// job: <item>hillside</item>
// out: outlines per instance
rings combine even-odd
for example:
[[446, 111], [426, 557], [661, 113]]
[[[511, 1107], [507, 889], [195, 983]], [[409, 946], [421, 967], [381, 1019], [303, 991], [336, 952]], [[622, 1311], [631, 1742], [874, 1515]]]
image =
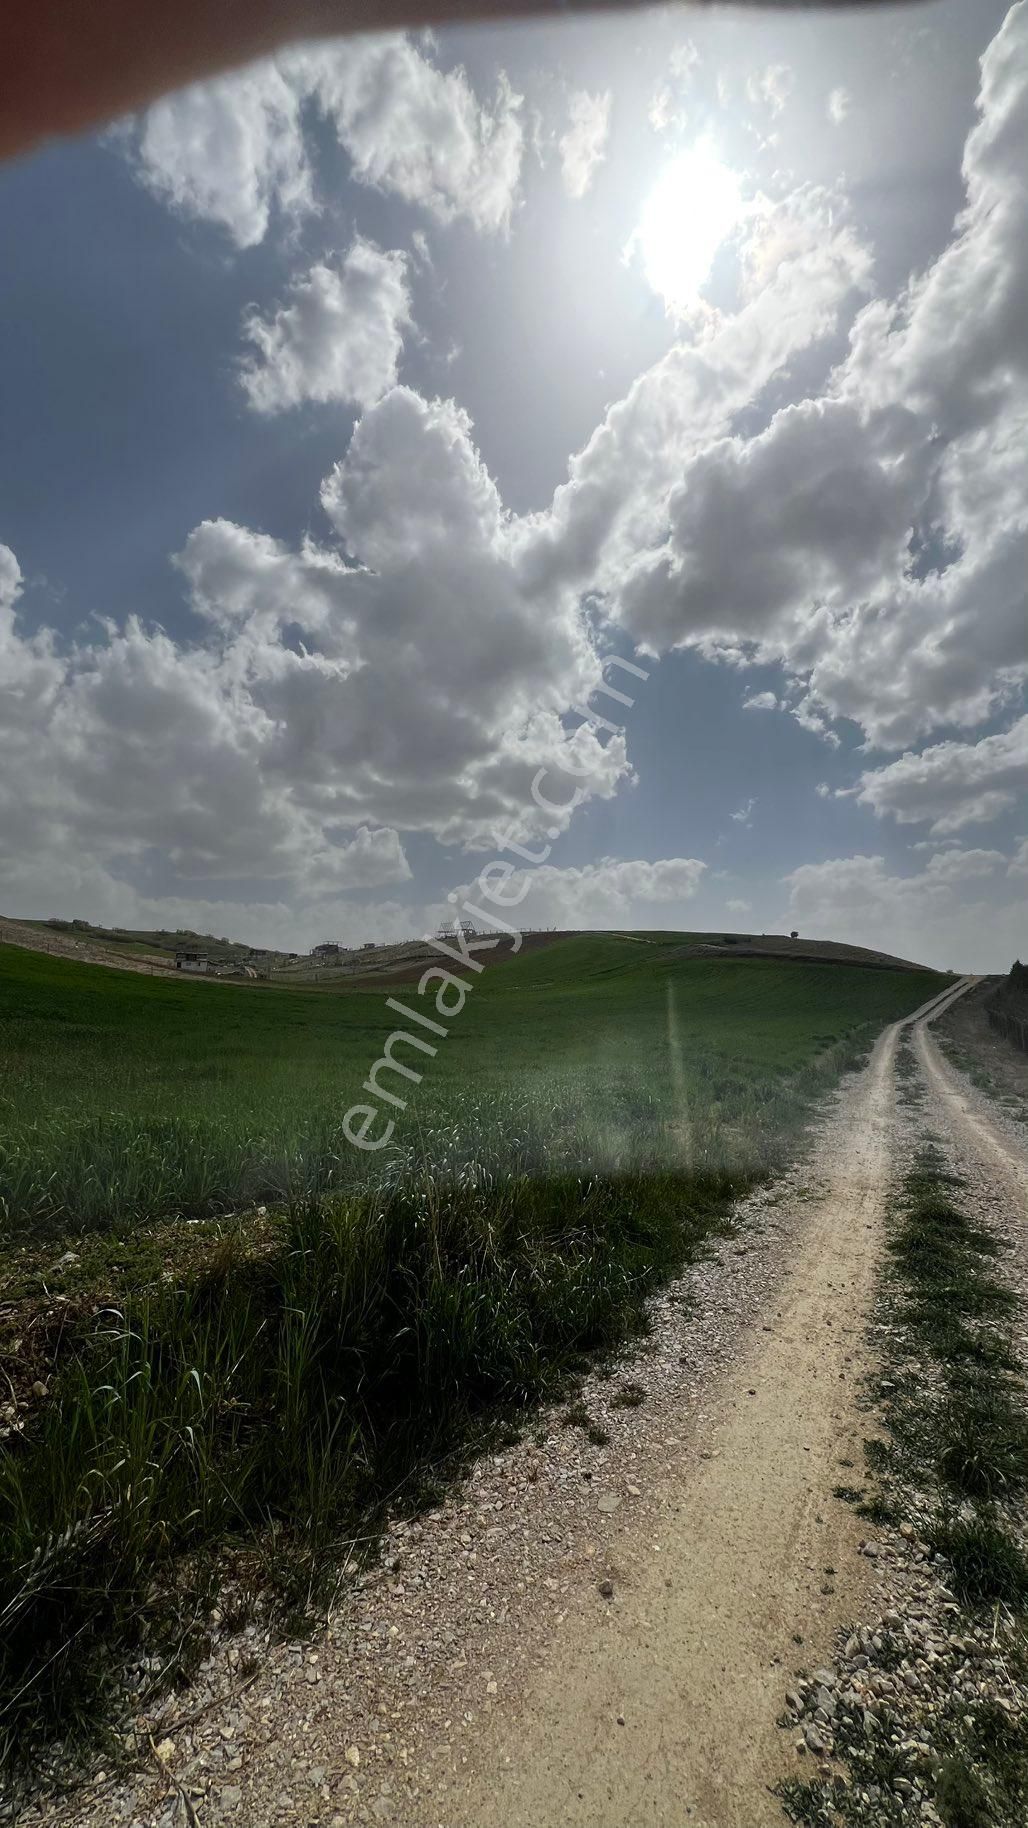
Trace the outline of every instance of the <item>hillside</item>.
[[[342, 1115], [356, 1100], [390, 1034], [405, 1023], [377, 981], [331, 996], [320, 989], [221, 986], [215, 994], [201, 981], [123, 973], [0, 945], [0, 1065], [4, 1087], [0, 1136], [0, 1209], [15, 1232], [32, 1216], [57, 1223], [106, 1225], [143, 1214], [208, 1214], [282, 1196], [299, 1184], [349, 1184], [371, 1165], [339, 1134]], [[762, 1142], [742, 1142], [754, 1088], [818, 1062], [922, 1000], [939, 977], [844, 963], [798, 963], [766, 958], [690, 956], [679, 940], [640, 944], [637, 937], [609, 935], [559, 937], [472, 979], [463, 1010], [442, 1025], [434, 1056], [415, 1059], [425, 1081], [397, 1120], [397, 1139], [468, 1118], [469, 1100], [489, 1100], [489, 1109], [473, 1122], [475, 1148], [488, 1133], [497, 1149], [524, 1125], [542, 1141], [558, 1104], [585, 1115], [600, 1154], [615, 1148], [628, 1112], [670, 1124], [683, 1095], [717, 1119], [716, 1159], [741, 1171]], [[414, 984], [393, 987], [402, 1008], [425, 1007]]]
[[[218, 974], [290, 987], [347, 986], [416, 980], [437, 956], [424, 939], [366, 944], [345, 951], [331, 963], [307, 953], [275, 951], [187, 930], [138, 930], [93, 926], [81, 920], [10, 920], [0, 917], [0, 942], [69, 959], [152, 975], [174, 972], [176, 953], [191, 946], [203, 951]], [[677, 947], [681, 957], [762, 957], [811, 963], [848, 963], [895, 970], [928, 970], [925, 966], [859, 945], [800, 936], [723, 932], [677, 932], [636, 930], [627, 934], [610, 933], [605, 935], [663, 948]], [[519, 950], [521, 956], [586, 932], [603, 939], [603, 932], [583, 929], [524, 932]], [[489, 959], [492, 964], [513, 956], [513, 942], [501, 936]]]

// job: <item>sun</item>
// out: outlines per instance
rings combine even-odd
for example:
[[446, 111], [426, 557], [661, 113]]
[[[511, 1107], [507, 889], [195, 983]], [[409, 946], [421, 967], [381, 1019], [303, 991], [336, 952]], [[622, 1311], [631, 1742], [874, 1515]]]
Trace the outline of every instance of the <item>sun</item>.
[[695, 304], [711, 270], [718, 249], [739, 220], [744, 210], [739, 176], [722, 163], [708, 142], [702, 141], [680, 154], [664, 168], [647, 198], [630, 246], [639, 250], [647, 280], [672, 311], [683, 312]]

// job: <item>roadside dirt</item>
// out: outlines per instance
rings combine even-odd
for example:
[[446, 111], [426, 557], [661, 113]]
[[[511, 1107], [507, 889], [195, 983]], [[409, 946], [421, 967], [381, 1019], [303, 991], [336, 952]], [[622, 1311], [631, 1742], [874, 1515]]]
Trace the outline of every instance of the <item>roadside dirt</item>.
[[411, 1828], [652, 1828], [780, 1828], [785, 1817], [769, 1786], [796, 1767], [794, 1746], [775, 1724], [794, 1669], [823, 1661], [875, 1578], [852, 1510], [830, 1494], [860, 1467], [868, 1418], [858, 1404], [867, 1363], [866, 1322], [878, 1267], [895, 1103], [896, 1024], [882, 1035], [866, 1068], [847, 1079], [794, 1172], [744, 1203], [737, 1229], [655, 1303], [652, 1335], [614, 1370], [587, 1378], [581, 1402], [602, 1444], [557, 1412], [543, 1418], [536, 1436], [477, 1466], [466, 1484], [423, 1520], [393, 1527], [380, 1566], [342, 1593], [326, 1633], [309, 1645], [266, 1645], [252, 1627], [205, 1669], [186, 1709], [173, 1699], [144, 1728], [162, 1750], [161, 1766], [121, 1784], [107, 1779], [22, 1817], [54, 1824], [177, 1824], [185, 1794], [201, 1822], [324, 1828], [385, 1821]]

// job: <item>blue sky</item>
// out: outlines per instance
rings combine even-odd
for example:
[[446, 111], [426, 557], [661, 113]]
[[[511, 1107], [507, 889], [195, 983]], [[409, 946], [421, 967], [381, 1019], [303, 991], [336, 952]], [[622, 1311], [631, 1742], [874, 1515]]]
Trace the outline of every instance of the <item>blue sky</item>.
[[[0, 171], [0, 218], [11, 255], [0, 305], [4, 435], [0, 452], [0, 911], [196, 927], [284, 945], [420, 932], [512, 830], [535, 843], [532, 780], [588, 780], [582, 800], [525, 886], [524, 918], [541, 924], [802, 929], [969, 968], [1002, 968], [1028, 949], [1026, 503], [1028, 20], [1025, 6], [943, 4], [862, 15], [666, 12], [311, 46], [171, 98], [101, 136], [49, 147]], [[621, 737], [575, 732], [612, 652], [645, 666]]]

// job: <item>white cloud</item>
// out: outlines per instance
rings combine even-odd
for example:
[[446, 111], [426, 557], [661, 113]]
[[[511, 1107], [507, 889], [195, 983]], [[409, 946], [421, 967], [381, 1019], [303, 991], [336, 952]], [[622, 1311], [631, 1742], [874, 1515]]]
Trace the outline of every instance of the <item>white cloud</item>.
[[312, 208], [312, 177], [302, 134], [300, 93], [273, 59], [236, 73], [192, 86], [158, 102], [141, 118], [135, 138], [134, 163], [139, 177], [155, 195], [185, 216], [210, 221], [225, 229], [239, 247], [253, 246], [264, 238], [273, 210], [295, 215]]
[[[21, 591], [22, 585], [22, 576], [19, 564], [13, 552], [4, 544], [0, 542], [0, 618], [7, 618], [12, 625], [14, 605]], [[0, 619], [0, 631], [4, 626], [4, 621]]]
[[691, 94], [701, 62], [699, 50], [692, 40], [684, 40], [672, 49], [668, 67], [668, 80], [656, 91], [650, 106], [648, 118], [655, 132], [683, 131], [688, 123]]
[[[517, 902], [517, 910], [503, 917], [523, 927], [570, 929], [646, 925], [653, 907], [679, 908], [695, 895], [707, 866], [701, 860], [689, 858], [629, 861], [606, 858], [582, 867], [559, 868], [548, 864], [515, 872], [503, 886], [504, 902]], [[429, 913], [452, 924], [454, 906], [442, 902]], [[458, 900], [475, 899], [474, 884], [467, 884], [457, 892]]]
[[495, 231], [506, 227], [516, 200], [524, 142], [521, 101], [501, 74], [492, 103], [479, 102], [462, 67], [445, 73], [407, 37], [368, 37], [339, 45], [315, 47], [295, 55], [290, 64], [297, 81], [315, 98], [332, 123], [359, 180], [424, 207], [443, 223], [464, 216], [479, 230]]
[[839, 86], [831, 90], [827, 99], [826, 109], [829, 119], [836, 125], [840, 125], [850, 112], [852, 103], [850, 93], [845, 87]]
[[[203, 522], [189, 537], [177, 561], [205, 633], [197, 643], [180, 643], [138, 621], [104, 626], [94, 644], [58, 653], [51, 636], [20, 633], [14, 619], [21, 573], [6, 547], [0, 556], [0, 869], [24, 902], [27, 881], [66, 880], [68, 867], [94, 868], [140, 897], [302, 906], [409, 878], [401, 832], [426, 832], [447, 843], [492, 848], [501, 828], [563, 830], [580, 800], [611, 797], [628, 774], [625, 738], [569, 718], [600, 682], [601, 667], [577, 592], [561, 587], [526, 591], [515, 563], [513, 527], [459, 407], [396, 387], [365, 412], [321, 492], [338, 543], [295, 547], [224, 520]], [[554, 811], [536, 811], [532, 788], [539, 785]], [[93, 875], [93, 906], [103, 899]]]
[[752, 822], [752, 813], [757, 803], [754, 798], [749, 798], [735, 811], [729, 815], [733, 821], [749, 828]]
[[745, 88], [747, 98], [752, 105], [764, 105], [773, 117], [782, 113], [794, 86], [794, 73], [788, 65], [779, 63], [767, 66], [763, 71], [752, 73], [747, 77]]
[[639, 560], [623, 584], [620, 614], [637, 635], [662, 648], [674, 644], [686, 632], [693, 643], [733, 646], [744, 640], [777, 641], [792, 650], [805, 639], [811, 603], [844, 606], [853, 590], [874, 588], [886, 568], [904, 553], [910, 526], [909, 505], [887, 466], [867, 456], [858, 415], [850, 405], [836, 401], [808, 401], [780, 412], [766, 432], [750, 439], [726, 438], [707, 444], [688, 464], [666, 500], [668, 535], [665, 546]]
[[1008, 861], [1004, 853], [989, 849], [963, 849], [958, 846], [941, 850], [930, 856], [926, 868], [926, 876], [930, 881], [955, 884], [990, 875]]
[[1023, 904], [1017, 899], [1004, 901], [995, 877], [1006, 858], [996, 851], [944, 851], [931, 857], [922, 871], [910, 876], [892, 873], [881, 856], [856, 856], [801, 866], [783, 879], [789, 898], [784, 921], [804, 932], [879, 948], [912, 961], [961, 970], [1005, 970], [1023, 938]]
[[729, 912], [737, 914], [746, 914], [752, 912], [752, 904], [747, 900], [740, 898], [732, 898], [727, 901], [726, 906]]
[[318, 263], [291, 281], [288, 301], [267, 318], [252, 310], [244, 321], [244, 334], [256, 352], [244, 358], [238, 378], [254, 410], [270, 414], [308, 401], [371, 404], [395, 384], [404, 332], [412, 320], [406, 257], [398, 251], [385, 252], [358, 236], [343, 259], [333, 265]]
[[596, 170], [604, 157], [610, 127], [611, 95], [609, 91], [594, 95], [584, 90], [571, 92], [568, 99], [569, 125], [559, 142], [563, 182], [567, 194], [575, 200], [584, 196], [590, 187]]
[[495, 231], [506, 226], [516, 199], [523, 145], [521, 102], [501, 75], [493, 102], [479, 102], [463, 69], [445, 72], [406, 36], [376, 36], [304, 48], [200, 84], [158, 102], [126, 131], [136, 173], [152, 192], [181, 214], [221, 225], [241, 248], [261, 242], [275, 209], [291, 219], [313, 207], [313, 178], [302, 118], [304, 103], [313, 98], [331, 120], [357, 180], [398, 195], [445, 222], [464, 216], [479, 230]]
[[743, 700], [743, 709], [766, 711], [771, 711], [779, 708], [779, 700], [773, 692], [767, 691], [749, 696]]
[[972, 824], [987, 822], [1028, 797], [1028, 714], [1019, 719], [1009, 730], [973, 742], [944, 741], [917, 753], [909, 752], [883, 767], [863, 773], [854, 791], [858, 800], [880, 815], [890, 814], [901, 824], [928, 822], [934, 836], [952, 834]]
[[[804, 190], [763, 212], [751, 231], [763, 250], [759, 264], [754, 258], [746, 300], [735, 314], [714, 320], [695, 341], [679, 340], [607, 413], [584, 447], [571, 460], [568, 477], [547, 512], [527, 518], [520, 531], [521, 564], [533, 581], [556, 580], [605, 593], [611, 613], [646, 640], [652, 639], [646, 612], [636, 618], [626, 596], [626, 579], [660, 563], [659, 543], [667, 528], [669, 495], [690, 463], [713, 441], [725, 437], [736, 417], [789, 362], [835, 328], [841, 310], [856, 288], [867, 283], [869, 254], [845, 223], [833, 218], [832, 203], [824, 192]], [[668, 620], [658, 607], [652, 620], [659, 637]]]

